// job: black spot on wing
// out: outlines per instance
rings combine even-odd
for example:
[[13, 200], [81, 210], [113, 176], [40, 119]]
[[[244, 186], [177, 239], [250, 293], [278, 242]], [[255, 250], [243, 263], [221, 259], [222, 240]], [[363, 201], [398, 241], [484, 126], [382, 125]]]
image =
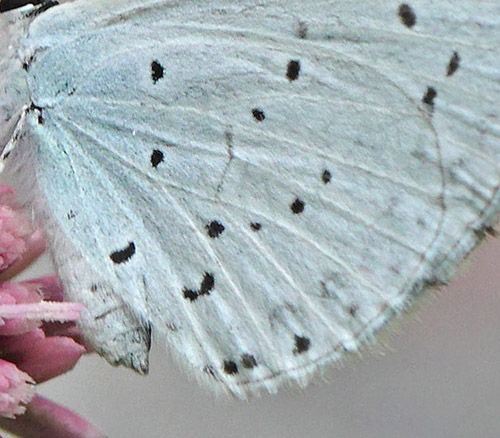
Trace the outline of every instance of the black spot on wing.
[[260, 223], [256, 222], [252, 222], [250, 225], [250, 228], [254, 231], [256, 232], [260, 230], [262, 226]]
[[295, 214], [299, 214], [303, 212], [305, 207], [305, 203], [301, 200], [298, 198], [295, 199], [295, 200], [290, 206], [291, 211]]
[[164, 153], [161, 151], [156, 149], [152, 152], [151, 156], [150, 161], [151, 159], [151, 164], [153, 168], [157, 168], [160, 163], [164, 161]]
[[120, 264], [126, 262], [135, 254], [136, 248], [134, 242], [129, 242], [128, 246], [125, 248], [121, 250], [116, 251], [110, 254], [110, 259], [116, 264]]
[[289, 81], [293, 81], [297, 79], [298, 79], [301, 68], [300, 61], [298, 60], [290, 60], [287, 66], [287, 71], [286, 76]]
[[164, 69], [163, 67], [158, 61], [154, 60], [151, 64], [151, 74], [153, 82], [156, 83], [162, 78], [164, 77]]
[[224, 372], [229, 375], [239, 374], [238, 373], [238, 368], [236, 363], [232, 361], [224, 361], [223, 368]]
[[247, 369], [251, 369], [257, 366], [257, 362], [254, 356], [249, 354], [243, 354], [241, 357], [241, 363], [243, 367]]
[[223, 224], [216, 220], [215, 220], [210, 223], [210, 224], [206, 225], [207, 232], [210, 238], [216, 238], [218, 237], [224, 232], [225, 228]]
[[331, 178], [332, 176], [330, 171], [325, 169], [322, 175], [322, 180], [324, 184], [328, 184], [331, 180]]
[[209, 294], [212, 289], [213, 289], [215, 284], [215, 280], [213, 275], [209, 273], [205, 273], [204, 277], [201, 284], [199, 295], [205, 295]]
[[262, 109], [258, 108], [254, 108], [253, 110], [252, 108], [252, 114], [255, 120], [260, 121], [258, 122], [264, 121], [266, 117], [264, 112]]
[[294, 354], [301, 354], [309, 350], [311, 342], [309, 338], [297, 335], [294, 335], [295, 345]]
[[428, 87], [425, 95], [423, 96], [422, 101], [425, 104], [431, 107], [431, 108], [434, 107], [434, 99], [436, 98], [437, 94], [437, 93], [436, 89], [432, 87]]
[[198, 297], [198, 291], [192, 290], [193, 289], [184, 288], [183, 290], [183, 294], [184, 298], [189, 300], [191, 301], [195, 301]]
[[185, 287], [183, 289], [183, 294], [184, 298], [194, 302], [200, 296], [205, 295], [209, 295], [213, 289], [215, 285], [215, 278], [212, 274], [205, 272], [204, 277], [201, 283], [199, 290], [195, 290]]
[[453, 75], [458, 69], [460, 64], [461, 59], [458, 53], [454, 52], [451, 58], [447, 67], [447, 71], [446, 74], [448, 77]]
[[398, 14], [401, 20], [401, 21], [406, 27], [411, 28], [416, 24], [416, 15], [412, 8], [407, 4], [400, 4]]

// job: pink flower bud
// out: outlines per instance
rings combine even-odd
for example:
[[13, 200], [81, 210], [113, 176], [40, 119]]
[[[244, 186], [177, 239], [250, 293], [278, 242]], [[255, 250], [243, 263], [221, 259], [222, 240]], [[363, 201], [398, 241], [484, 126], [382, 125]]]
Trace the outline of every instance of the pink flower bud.
[[45, 244], [40, 232], [34, 229], [17, 206], [14, 200], [13, 190], [10, 186], [0, 185], [0, 280], [8, 279], [19, 272], [27, 266], [45, 250]]
[[13, 364], [0, 359], [0, 416], [11, 418], [24, 413], [27, 405], [31, 400], [34, 394], [34, 382], [29, 375], [21, 371]]

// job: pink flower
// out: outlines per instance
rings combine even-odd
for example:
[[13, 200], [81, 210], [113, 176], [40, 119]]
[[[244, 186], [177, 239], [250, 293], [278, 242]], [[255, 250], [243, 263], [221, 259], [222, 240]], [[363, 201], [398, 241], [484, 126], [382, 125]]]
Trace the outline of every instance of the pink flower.
[[12, 363], [0, 359], [0, 415], [9, 418], [13, 418], [17, 415], [23, 414], [25, 410], [23, 405], [28, 403], [34, 397], [34, 380], [27, 374], [21, 371]]
[[75, 323], [83, 306], [78, 303], [65, 303], [58, 279], [54, 275], [28, 281], [13, 283], [5, 281], [25, 268], [44, 251], [45, 245], [40, 232], [33, 229], [16, 205], [11, 187], [0, 185], [0, 282], [0, 315], [0, 427], [24, 437], [36, 436], [43, 438], [98, 438], [104, 436], [88, 422], [72, 412], [35, 394], [35, 384], [43, 382], [71, 370], [86, 349]]
[[14, 192], [12, 188], [4, 185], [0, 185], [0, 280], [4, 280], [13, 276], [21, 271], [44, 252], [45, 248], [45, 244], [40, 231], [34, 229], [17, 207], [14, 198]]

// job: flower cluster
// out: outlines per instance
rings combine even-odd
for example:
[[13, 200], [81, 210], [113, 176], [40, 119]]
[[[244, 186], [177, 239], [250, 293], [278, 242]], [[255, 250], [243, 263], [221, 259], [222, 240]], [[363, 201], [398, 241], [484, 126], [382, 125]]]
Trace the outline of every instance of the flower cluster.
[[16, 205], [12, 188], [0, 184], [0, 427], [25, 437], [35, 436], [51, 438], [96, 438], [104, 436], [84, 419], [64, 408], [35, 394], [35, 384], [41, 383], [70, 370], [86, 350], [75, 323], [82, 308], [80, 304], [63, 302], [62, 290], [56, 276], [48, 276], [29, 281], [15, 282], [8, 281], [44, 252], [45, 246], [41, 233], [33, 228]]

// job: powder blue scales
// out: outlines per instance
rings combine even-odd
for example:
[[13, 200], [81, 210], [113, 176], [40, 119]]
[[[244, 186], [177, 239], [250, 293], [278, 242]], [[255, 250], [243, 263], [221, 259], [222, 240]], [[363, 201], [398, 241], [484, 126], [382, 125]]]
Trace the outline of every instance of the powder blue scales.
[[26, 16], [30, 7], [1, 15], [9, 30], [10, 52], [0, 65], [4, 120], [0, 126], [5, 172], [22, 186], [26, 201], [44, 227], [68, 298], [86, 304], [80, 325], [89, 341], [107, 360], [147, 372], [151, 331], [163, 338], [181, 364], [215, 390], [220, 388], [243, 398], [293, 383], [303, 386], [316, 371], [372, 340], [376, 332], [426, 287], [448, 280], [454, 268], [496, 222], [500, 205], [500, 40], [500, 3], [486, 0], [464, 2], [415, 0], [410, 3], [282, 0], [249, 1], [80, 0]]

